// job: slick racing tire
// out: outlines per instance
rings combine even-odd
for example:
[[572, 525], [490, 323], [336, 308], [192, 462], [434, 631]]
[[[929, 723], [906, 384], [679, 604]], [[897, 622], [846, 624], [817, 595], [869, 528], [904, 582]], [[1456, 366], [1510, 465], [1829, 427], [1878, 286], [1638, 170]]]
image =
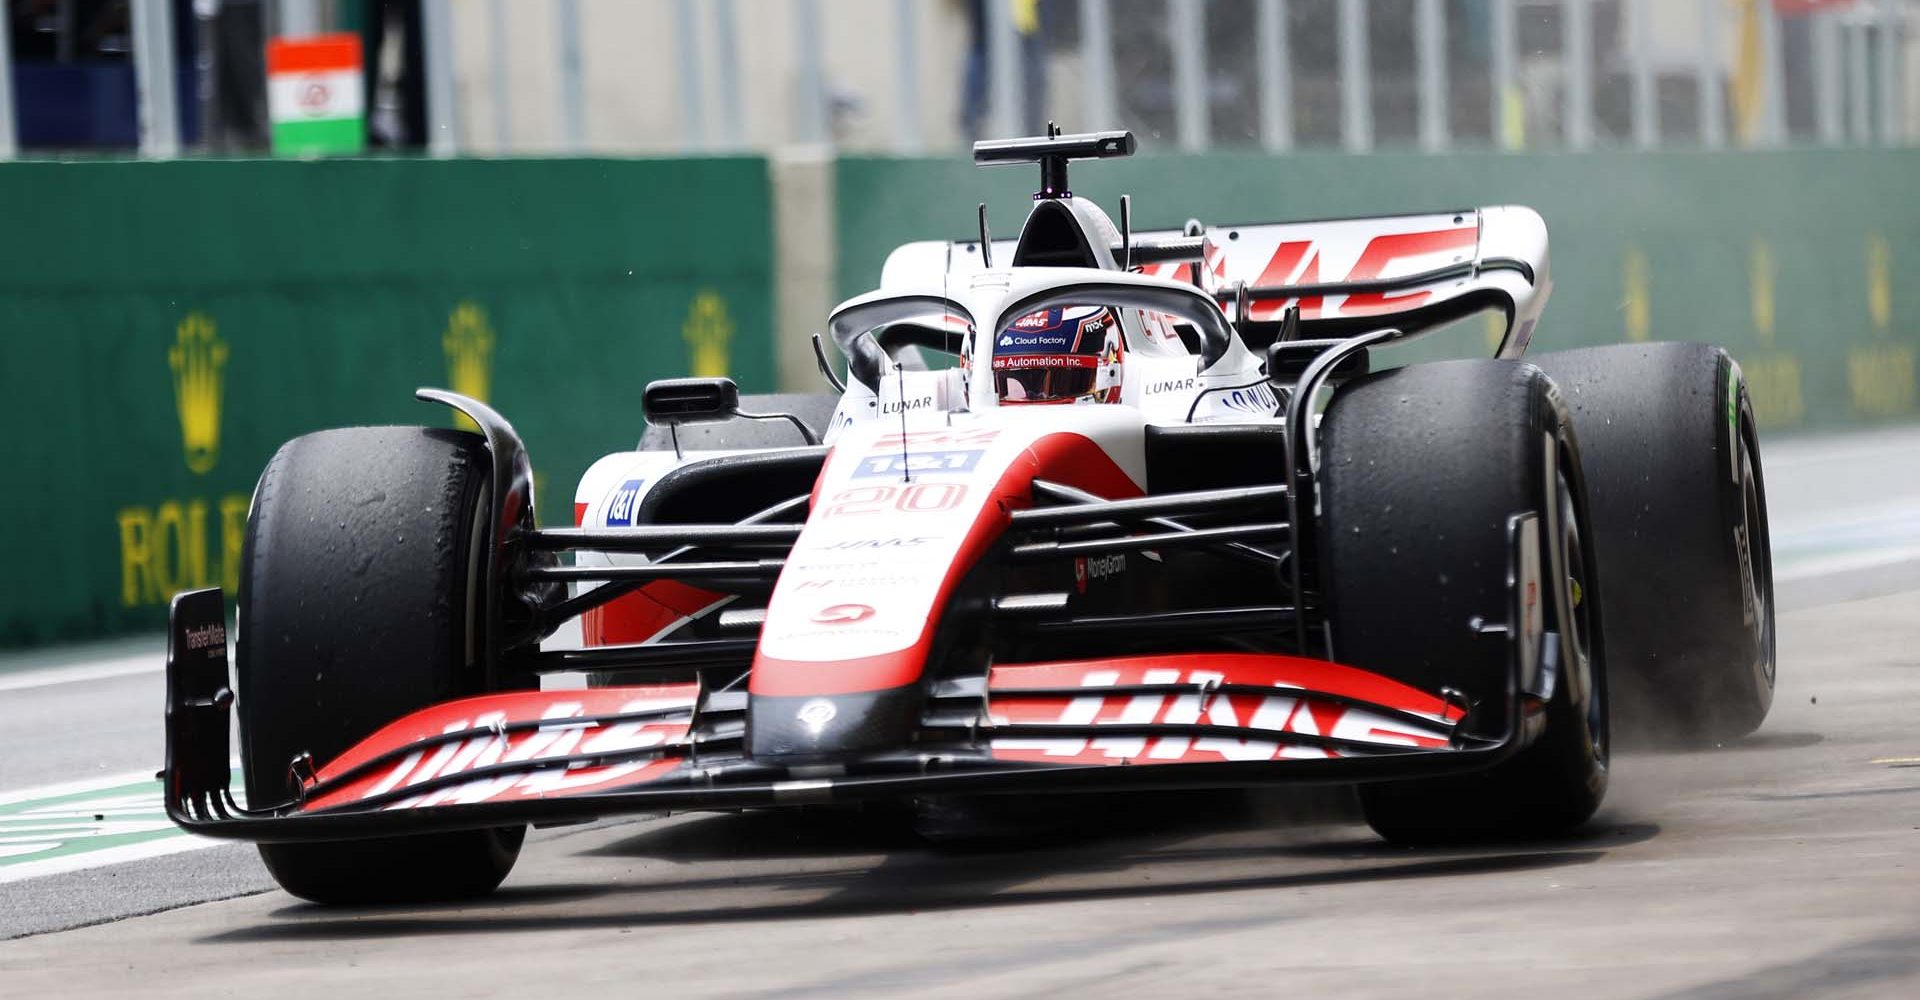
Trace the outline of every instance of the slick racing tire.
[[[763, 420], [737, 418], [719, 422], [682, 425], [677, 431], [680, 448], [685, 451], [703, 451], [803, 447], [808, 445], [793, 424], [785, 419]], [[840, 400], [839, 395], [790, 393], [741, 395], [740, 407], [743, 412], [758, 414], [789, 413], [799, 417], [817, 436], [824, 437]], [[672, 451], [674, 447], [672, 435], [667, 427], [648, 425], [638, 445], [641, 451]]]
[[1579, 447], [1552, 381], [1534, 366], [1494, 359], [1419, 364], [1367, 377], [1337, 392], [1322, 422], [1320, 546], [1327, 613], [1335, 659], [1434, 692], [1453, 687], [1475, 704], [1468, 723], [1480, 735], [1503, 732], [1512, 643], [1504, 633], [1477, 631], [1472, 622], [1504, 623], [1511, 615], [1509, 517], [1526, 511], [1539, 514], [1545, 628], [1562, 640], [1551, 698], [1529, 711], [1531, 742], [1491, 769], [1455, 777], [1362, 784], [1359, 794], [1368, 824], [1389, 840], [1413, 844], [1553, 835], [1587, 821], [1602, 800], [1608, 780], [1608, 715], [1599, 603]]
[[1536, 362], [1561, 385], [1582, 444], [1601, 570], [1613, 586], [1607, 609], [1606, 637], [1616, 700], [1630, 721], [1622, 735], [1647, 742], [1709, 743], [1737, 738], [1758, 728], [1771, 706], [1776, 668], [1773, 588], [1764, 485], [1752, 406], [1736, 363], [1720, 348], [1691, 343], [1650, 343], [1607, 346], [1546, 354]]
[[[424, 706], [479, 691], [483, 686], [474, 656], [490, 464], [480, 437], [466, 432], [413, 427], [364, 427], [317, 432], [287, 442], [272, 459], [258, 483], [245, 537], [236, 670], [243, 774], [250, 803], [258, 809], [290, 799], [289, 764], [301, 752], [320, 766], [380, 727]], [[355, 903], [463, 898], [489, 892], [505, 879], [526, 832], [514, 827], [355, 841], [260, 844], [260, 853], [273, 876], [287, 892], [318, 903]]]

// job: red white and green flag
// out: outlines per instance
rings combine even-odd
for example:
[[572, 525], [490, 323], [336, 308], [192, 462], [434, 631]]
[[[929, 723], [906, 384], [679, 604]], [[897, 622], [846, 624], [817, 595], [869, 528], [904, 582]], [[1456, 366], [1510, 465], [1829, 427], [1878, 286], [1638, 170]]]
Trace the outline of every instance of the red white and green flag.
[[276, 155], [295, 156], [361, 153], [365, 144], [365, 102], [361, 39], [356, 33], [337, 33], [300, 38], [274, 38], [267, 45], [268, 98], [272, 149]]
[[1785, 18], [1803, 17], [1833, 11], [1838, 11], [1854, 6], [1854, 0], [1774, 0], [1774, 7], [1777, 14]]

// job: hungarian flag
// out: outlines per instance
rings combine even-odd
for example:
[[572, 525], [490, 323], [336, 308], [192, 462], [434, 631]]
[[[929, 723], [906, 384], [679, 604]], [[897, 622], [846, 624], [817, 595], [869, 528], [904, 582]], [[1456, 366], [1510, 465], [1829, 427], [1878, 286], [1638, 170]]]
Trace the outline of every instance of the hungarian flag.
[[267, 45], [268, 98], [272, 148], [276, 155], [303, 156], [326, 154], [354, 154], [363, 151], [365, 136], [365, 106], [361, 39], [356, 33], [335, 33], [295, 39], [275, 37]]

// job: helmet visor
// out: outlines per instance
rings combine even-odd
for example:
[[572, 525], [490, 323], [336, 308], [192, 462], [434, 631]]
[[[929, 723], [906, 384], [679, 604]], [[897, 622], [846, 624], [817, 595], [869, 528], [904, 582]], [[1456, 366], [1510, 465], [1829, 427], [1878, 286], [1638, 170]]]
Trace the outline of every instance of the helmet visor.
[[993, 364], [996, 391], [1004, 402], [1048, 402], [1072, 399], [1092, 393], [1097, 381], [1099, 360], [1096, 356], [1069, 354], [995, 356]]

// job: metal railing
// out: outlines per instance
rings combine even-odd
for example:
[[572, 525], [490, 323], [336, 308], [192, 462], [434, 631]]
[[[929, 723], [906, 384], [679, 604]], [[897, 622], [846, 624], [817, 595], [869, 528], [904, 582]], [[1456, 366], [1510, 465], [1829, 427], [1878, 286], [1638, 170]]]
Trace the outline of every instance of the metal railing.
[[[422, 0], [428, 128], [423, 145], [430, 153], [627, 150], [703, 152], [820, 144], [910, 154], [961, 145], [970, 129], [1002, 135], [1033, 132], [1036, 118], [1059, 117], [1072, 128], [1125, 127], [1161, 138], [1161, 148], [1345, 149], [1551, 148], [1907, 144], [1911, 139], [1908, 50], [1920, 37], [1919, 0], [1264, 0], [981, 0], [981, 23], [953, 32], [956, 6], [925, 0], [828, 4], [818, 0], [692, 0], [583, 9], [579, 0], [539, 0], [553, 19], [553, 43], [540, 52], [508, 31], [508, 0], [467, 4]], [[626, 98], [676, 107], [676, 133], [608, 134], [591, 126], [590, 90], [619, 90], [621, 67], [592, 64], [583, 46], [589, 15], [628, 32], [640, 25], [671, 39], [672, 95], [650, 88]], [[130, 0], [142, 155], [163, 158], [179, 154], [179, 114], [170, 0]], [[551, 141], [534, 143], [514, 128], [513, 110], [527, 107], [508, 79], [531, 65], [552, 76]], [[978, 60], [984, 113], [955, 130], [937, 114], [966, 99], [967, 83], [928, 87], [926, 65]], [[885, 118], [855, 137], [846, 134], [839, 81], [852, 67], [868, 82], [868, 104], [885, 95]], [[277, 0], [271, 20], [282, 34], [311, 33], [338, 19], [340, 5], [322, 0]], [[4, 22], [0, 24], [0, 157], [13, 155], [15, 130]], [[482, 84], [456, 86], [455, 37], [486, 47]], [[741, 58], [748, 44], [759, 58], [775, 52], [784, 72], [766, 72]], [[778, 107], [750, 128], [748, 106]], [[767, 30], [786, 33], [778, 46], [752, 36]], [[1036, 102], [1036, 79], [1052, 99]]]

